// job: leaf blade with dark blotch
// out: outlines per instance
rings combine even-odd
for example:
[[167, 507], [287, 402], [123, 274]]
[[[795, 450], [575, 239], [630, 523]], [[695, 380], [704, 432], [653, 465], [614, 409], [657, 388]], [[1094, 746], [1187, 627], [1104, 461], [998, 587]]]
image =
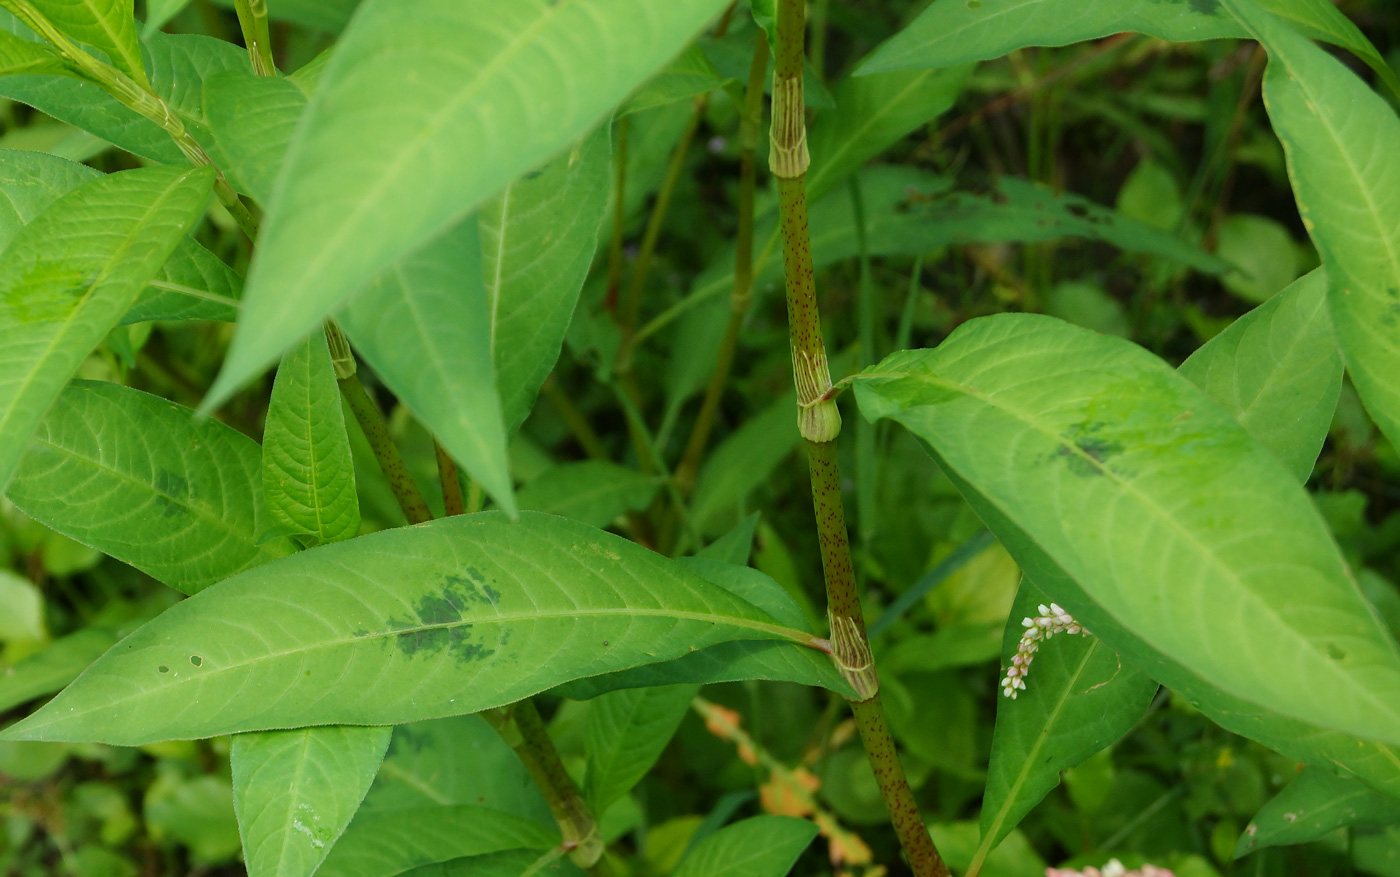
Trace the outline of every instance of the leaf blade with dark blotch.
[[808, 639], [811, 635], [778, 626], [761, 610], [632, 542], [563, 519], [529, 512], [513, 522], [497, 511], [386, 531], [306, 551], [247, 572], [176, 605], [107, 654], [43, 709], [4, 732], [15, 739], [98, 739], [122, 744], [318, 724], [396, 724], [500, 706], [572, 679], [675, 658], [723, 641]]
[[267, 205], [274, 180], [294, 131], [308, 101], [308, 95], [292, 79], [256, 76], [250, 70], [223, 71], [204, 81], [204, 103], [210, 129], [229, 163], [228, 170], [239, 186], [261, 204]]
[[1300, 481], [1307, 481], [1329, 431], [1341, 390], [1343, 367], [1327, 312], [1327, 284], [1325, 270], [1317, 269], [1242, 317], [1195, 352], [1178, 369], [1232, 414], [1259, 441], [1275, 453]]
[[673, 877], [781, 877], [788, 874], [798, 858], [816, 836], [819, 828], [812, 822], [784, 816], [763, 815], [748, 818], [721, 829], [699, 841], [688, 852], [673, 872]]
[[[232, 269], [187, 235], [183, 238], [130, 310], [122, 317], [121, 324], [155, 320], [203, 319], [231, 321], [236, 317], [237, 299], [241, 296], [242, 280]], [[6, 169], [0, 188], [0, 252], [6, 247], [20, 229], [60, 197], [86, 182], [102, 176], [98, 170], [53, 155], [19, 150], [0, 150], [0, 161]]]
[[[998, 697], [996, 721], [981, 819], [983, 845], [996, 846], [1059, 782], [1059, 772], [1075, 766], [1122, 737], [1144, 715], [1159, 687], [1155, 681], [1120, 659], [1097, 638], [1060, 634], [1043, 644], [1035, 654], [1025, 686], [1016, 699]], [[1037, 606], [1050, 600], [1027, 579], [1023, 580], [1005, 630], [1002, 648], [1003, 667], [1009, 667], [1024, 629], [1020, 619], [1038, 615]]]
[[724, 6], [723, 0], [577, 0], [559, 5], [540, 0], [491, 0], [466, 7], [454, 0], [423, 0], [405, 17], [397, 0], [370, 0], [362, 4], [341, 40], [291, 144], [268, 206], [267, 219], [250, 272], [247, 298], [230, 354], [208, 397], [212, 407], [251, 378], [372, 279], [439, 236], [524, 171], [537, 167], [593, 128], [620, 100], [665, 63]]
[[359, 814], [316, 872], [321, 877], [391, 877], [411, 868], [457, 858], [525, 848], [543, 851], [559, 843], [559, 833], [555, 827], [510, 814], [470, 805], [447, 805]]
[[594, 527], [606, 527], [628, 510], [645, 508], [660, 487], [659, 479], [607, 461], [586, 461], [559, 465], [543, 472], [519, 492], [520, 507], [571, 518]]
[[[958, 0], [937, 0], [906, 27], [875, 50], [857, 70], [858, 75], [913, 68], [940, 67], [976, 60], [991, 60], [1028, 46], [1061, 46], [1125, 32], [1136, 32], [1174, 42], [1243, 37], [1247, 34], [1222, 8], [1219, 0], [981, 0], [975, 4]], [[1308, 35], [1350, 49], [1390, 81], [1395, 75], [1381, 70], [1386, 63], [1362, 32], [1327, 0], [1266, 0], [1266, 5]]]
[[[672, 660], [575, 680], [556, 689], [558, 694], [575, 699], [589, 699], [617, 690], [681, 684], [707, 684], [749, 680], [778, 681], [821, 687], [847, 698], [856, 696], [826, 654], [788, 642], [728, 642]], [[708, 558], [694, 557], [678, 561], [687, 569], [760, 608], [780, 622], [805, 631], [808, 627], [804, 612], [790, 594], [772, 578], [756, 570]]]
[[602, 814], [642, 779], [655, 763], [678, 729], [699, 689], [699, 685], [676, 685], [613, 691], [594, 699], [587, 715], [585, 734], [587, 765], [583, 790], [591, 812]]
[[377, 772], [391, 736], [392, 728], [333, 726], [234, 735], [230, 754], [235, 805], [249, 877], [307, 877], [314, 873], [346, 829]]
[[514, 434], [531, 410], [540, 387], [556, 363], [596, 247], [599, 229], [608, 204], [611, 161], [610, 126], [604, 125], [538, 171], [512, 180], [501, 194], [484, 202], [478, 212], [482, 257], [482, 270], [490, 316], [490, 344], [507, 432]]
[[1227, 4], [1269, 51], [1270, 61], [1264, 78], [1264, 92], [1273, 127], [1282, 141], [1300, 213], [1327, 270], [1329, 311], [1351, 378], [1373, 419], [1393, 444], [1400, 441], [1400, 386], [1394, 379], [1400, 364], [1400, 207], [1400, 166], [1393, 160], [1392, 144], [1400, 140], [1400, 120], [1388, 104], [1335, 59], [1253, 3], [1227, 0]]
[[190, 227], [201, 216], [213, 184], [213, 169], [156, 167], [122, 172], [87, 182], [58, 199], [15, 234], [0, 263], [0, 335], [7, 339], [0, 349], [0, 487], [7, 485], [31, 434], [62, 387], [85, 358], [120, 320]]
[[1363, 598], [1314, 505], [1276, 458], [1183, 377], [1140, 348], [1044, 317], [1003, 314], [966, 323], [936, 350], [898, 353], [854, 381], [865, 415], [897, 419], [913, 431], [1031, 578], [1114, 649], [1162, 682], [1206, 703], [1214, 693], [1335, 731], [1390, 742], [1400, 741], [1400, 716], [1388, 691], [1400, 688], [1400, 653]]
[[290, 534], [306, 534], [320, 544], [350, 538], [359, 533], [360, 517], [351, 452], [338, 388], [324, 332], [316, 331], [284, 358], [274, 381], [264, 432], [262, 455], [263, 494], [273, 521]]
[[485, 292], [476, 219], [472, 216], [428, 246], [406, 258], [363, 292], [340, 316], [347, 335], [378, 375], [446, 449], [501, 507], [514, 514], [516, 505], [507, 452], [507, 438], [492, 362], [489, 307]]
[[1319, 839], [1343, 827], [1361, 828], [1378, 827], [1400, 823], [1400, 800], [1374, 791], [1355, 780], [1338, 776], [1324, 769], [1309, 767], [1260, 809], [1240, 836], [1234, 854], [1237, 859], [1253, 851], [1272, 846], [1300, 844]]
[[286, 538], [258, 542], [267, 526], [259, 520], [261, 503], [260, 450], [248, 437], [217, 421], [196, 418], [195, 411], [139, 391], [104, 382], [74, 381], [60, 396], [40, 426], [9, 490], [9, 498], [30, 516], [56, 530], [134, 566], [179, 591], [192, 594], [232, 574], [290, 554], [295, 548]]

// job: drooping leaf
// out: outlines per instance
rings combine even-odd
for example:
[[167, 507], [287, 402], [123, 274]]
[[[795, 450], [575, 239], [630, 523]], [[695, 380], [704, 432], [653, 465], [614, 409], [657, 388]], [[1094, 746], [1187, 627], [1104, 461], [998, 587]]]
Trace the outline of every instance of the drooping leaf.
[[1265, 847], [1306, 843], [1323, 837], [1343, 827], [1368, 828], [1400, 823], [1400, 800], [1374, 791], [1354, 780], [1340, 777], [1323, 769], [1309, 767], [1260, 809], [1241, 835], [1235, 849], [1236, 858]]
[[294, 131], [308, 101], [308, 94], [291, 78], [257, 76], [249, 70], [238, 69], [220, 72], [205, 79], [203, 101], [212, 134], [228, 161], [227, 169], [240, 187], [261, 204], [268, 203], [274, 180]]
[[391, 728], [332, 726], [234, 735], [231, 752], [235, 808], [238, 815], [245, 860], [250, 876], [307, 877], [317, 869], [350, 822], [381, 763], [392, 732]]
[[338, 388], [324, 332], [316, 331], [284, 358], [275, 378], [264, 431], [262, 458], [264, 495], [272, 520], [288, 533], [309, 535], [319, 544], [353, 537], [359, 532], [360, 516], [350, 447]]
[[600, 814], [632, 789], [649, 771], [677, 731], [699, 689], [699, 685], [676, 685], [613, 691], [593, 700], [588, 715], [586, 729], [587, 772], [585, 776], [584, 793], [592, 812]]
[[497, 707], [573, 679], [669, 659], [728, 640], [811, 640], [811, 635], [780, 626], [759, 609], [627, 540], [556, 517], [525, 512], [516, 522], [495, 511], [386, 531], [304, 552], [248, 571], [173, 607], [95, 664], [43, 709], [4, 732], [15, 739], [91, 739], [123, 744], [316, 724], [394, 724]]
[[372, 279], [443, 233], [521, 173], [536, 167], [593, 127], [616, 103], [669, 59], [724, 5], [723, 0], [680, 0], [660, 5], [644, 0], [580, 0], [559, 5], [540, 0], [491, 0], [465, 7], [453, 0], [424, 0], [405, 16], [397, 0], [366, 0], [342, 38], [292, 142], [271, 197], [240, 326], [224, 368], [209, 395], [211, 407], [249, 379]]
[[247, 437], [217, 421], [196, 419], [194, 411], [139, 391], [104, 382], [74, 381], [59, 397], [39, 427], [9, 489], [7, 496], [29, 515], [53, 529], [134, 566], [182, 593], [194, 593], [230, 575], [292, 553], [294, 546], [284, 538], [258, 542], [267, 526], [261, 513], [260, 448]]
[[714, 832], [695, 844], [672, 873], [674, 877], [781, 877], [789, 873], [798, 858], [816, 836], [818, 829], [813, 822], [789, 817], [764, 815], [749, 818]]
[[28, 7], [50, 22], [69, 39], [96, 49], [114, 66], [140, 84], [146, 84], [147, 80], [133, 15], [132, 0], [20, 0], [14, 7]]
[[502, 193], [486, 201], [478, 213], [482, 253], [482, 266], [491, 325], [490, 344], [507, 432], [513, 435], [532, 408], [537, 392], [557, 360], [595, 250], [598, 231], [608, 204], [611, 157], [608, 126], [604, 126], [536, 172], [513, 180]]
[[6, 339], [0, 350], [0, 488], [7, 485], [29, 438], [53, 400], [84, 359], [118, 322], [202, 212], [214, 180], [210, 168], [147, 168], [118, 173], [86, 183], [60, 198], [16, 234], [0, 260], [0, 335]]
[[1254, 3], [1226, 0], [1225, 6], [1244, 22], [1270, 53], [1263, 89], [1273, 126], [1283, 144], [1299, 210], [1327, 270], [1329, 312], [1351, 376], [1371, 416], [1393, 444], [1400, 441], [1400, 385], [1395, 378], [1400, 362], [1400, 201], [1400, 164], [1393, 159], [1391, 146], [1400, 138], [1400, 121], [1390, 107], [1343, 65]]
[[1134, 345], [1034, 315], [1004, 315], [967, 322], [936, 350], [898, 353], [856, 379], [856, 392], [866, 416], [896, 418], [918, 437], [1031, 578], [1113, 649], [1165, 684], [1207, 704], [1217, 689], [1231, 699], [1323, 728], [1394, 744], [1400, 737], [1390, 687], [1400, 685], [1400, 655], [1362, 596], [1313, 504], [1275, 457], [1185, 379]]
[[385, 383], [502, 507], [513, 514], [516, 508], [506, 449], [507, 442], [491, 357], [490, 314], [483, 284], [477, 224], [471, 217], [421, 251], [402, 261], [359, 296], [340, 317], [348, 337]]
[[561, 465], [543, 472], [520, 491], [519, 500], [521, 507], [571, 518], [595, 527], [606, 527], [629, 509], [645, 508], [660, 487], [657, 478], [605, 461], [586, 461]]
[[[856, 71], [861, 75], [912, 68], [943, 67], [968, 61], [995, 59], [1027, 46], [1060, 46], [1124, 32], [1136, 32], [1175, 42], [1241, 37], [1247, 34], [1219, 3], [1202, 3], [1197, 0], [980, 0], [974, 3], [963, 0], [937, 0], [905, 28], [879, 47]], [[1347, 48], [1365, 61], [1395, 88], [1400, 88], [1394, 73], [1362, 32], [1328, 0], [1264, 0], [1262, 4], [1308, 35]]]
[[1262, 444], [1275, 453], [1300, 482], [1308, 480], [1330, 428], [1341, 389], [1343, 367], [1326, 309], [1327, 274], [1319, 268], [1239, 319], [1188, 358], [1179, 371], [1227, 410]]
[[525, 848], [538, 850], [536, 857], [559, 842], [558, 829], [518, 816], [473, 805], [447, 805], [359, 814], [353, 824], [354, 831], [348, 831], [335, 846], [316, 873], [322, 877], [392, 877], [414, 867], [464, 857]]
[[[1060, 772], [1077, 765], [1126, 734], [1145, 713], [1159, 687], [1156, 682], [1132, 666], [1126, 666], [1099, 638], [1062, 634], [1051, 638], [1036, 651], [1025, 686], [1016, 699], [998, 697], [995, 729], [980, 822], [983, 848], [994, 849], [1059, 782]], [[1010, 667], [1024, 629], [1020, 619], [1038, 615], [1037, 607], [1050, 600], [1028, 578], [1023, 580], [1002, 640], [1003, 667]]]

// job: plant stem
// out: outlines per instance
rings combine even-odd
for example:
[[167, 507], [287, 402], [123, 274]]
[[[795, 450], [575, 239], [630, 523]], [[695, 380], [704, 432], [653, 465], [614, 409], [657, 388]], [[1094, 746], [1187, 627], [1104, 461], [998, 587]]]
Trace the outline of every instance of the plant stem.
[[465, 504], [455, 462], [440, 442], [435, 439], [434, 445], [444, 503], [444, 512], [447, 517], [465, 513]]
[[805, 0], [777, 0], [777, 46], [772, 93], [774, 98], [769, 165], [778, 180], [791, 349], [799, 410], [799, 428], [806, 441], [813, 498], [827, 592], [833, 658], [860, 698], [851, 704], [860, 734], [897, 834], [912, 869], [918, 877], [947, 877], [950, 873], [931, 840], [897, 756], [878, 695], [878, 682], [853, 574], [838, 468], [836, 443], [841, 424], [832, 389], [816, 297], [805, 192], [805, 177], [809, 164], [802, 93]]
[[703, 402], [683, 455], [675, 473], [676, 484], [682, 495], [688, 495], [692, 489], [718, 410], [720, 399], [731, 369], [740, 329], [747, 314], [752, 295], [755, 176], [755, 157], [762, 106], [763, 88], [769, 53], [766, 35], [759, 31], [755, 44], [740, 124], [740, 183], [734, 283], [731, 291], [730, 312], [725, 334]]
[[558, 411], [573, 435], [588, 456], [595, 460], [607, 460], [608, 453], [600, 437], [587, 421], [582, 412], [568, 395], [558, 387], [555, 377], [552, 373], [542, 385], [542, 393]]
[[533, 701], [526, 699], [506, 707], [483, 711], [481, 715], [513, 749], [543, 794], [563, 836], [564, 845], [574, 863], [592, 873], [602, 856], [605, 846], [594, 819], [577, 785], [569, 775]]
[[259, 76], [276, 76], [277, 72], [271, 49], [271, 37], [265, 0], [236, 0], [235, 6], [245, 44], [247, 48], [255, 74]]

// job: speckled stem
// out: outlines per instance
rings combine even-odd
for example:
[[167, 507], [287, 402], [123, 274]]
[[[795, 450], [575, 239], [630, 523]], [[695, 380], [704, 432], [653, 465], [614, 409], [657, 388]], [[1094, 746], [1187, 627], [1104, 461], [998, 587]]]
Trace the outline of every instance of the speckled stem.
[[799, 411], [799, 426], [806, 443], [816, 519], [826, 585], [833, 660], [858, 695], [851, 705], [863, 744], [908, 862], [916, 877], [949, 877], [950, 873], [931, 840], [900, 763], [881, 706], [878, 678], [871, 653], [854, 576], [845, 521], [836, 444], [841, 425], [832, 389], [817, 302], [806, 203], [805, 176], [810, 160], [806, 146], [805, 113], [802, 91], [805, 0], [778, 0], [770, 158], [770, 168], [778, 179], [791, 349]]
[[458, 469], [454, 461], [439, 441], [435, 440], [434, 445], [444, 503], [445, 516], [459, 515], [465, 513], [465, 503], [458, 475]]
[[432, 516], [417, 485], [388, 433], [384, 418], [377, 405], [369, 396], [356, 375], [351, 373], [350, 377], [338, 380], [342, 395], [362, 429], [409, 523], [416, 524], [431, 520]]

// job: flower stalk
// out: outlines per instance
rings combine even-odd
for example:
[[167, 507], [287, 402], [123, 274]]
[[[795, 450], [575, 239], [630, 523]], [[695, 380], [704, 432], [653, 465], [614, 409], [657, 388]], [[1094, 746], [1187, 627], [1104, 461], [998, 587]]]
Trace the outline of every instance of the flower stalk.
[[829, 370], [816, 296], [806, 200], [806, 175], [809, 165], [803, 96], [805, 0], [778, 0], [771, 137], [769, 164], [778, 184], [791, 349], [801, 434], [806, 441], [814, 505], [826, 585], [833, 657], [841, 673], [858, 693], [852, 706], [857, 728], [905, 855], [917, 877], [947, 877], [950, 873], [933, 844], [900, 763], [883, 711], [876, 668], [872, 659], [852, 566], [840, 484], [836, 442], [842, 425]]

